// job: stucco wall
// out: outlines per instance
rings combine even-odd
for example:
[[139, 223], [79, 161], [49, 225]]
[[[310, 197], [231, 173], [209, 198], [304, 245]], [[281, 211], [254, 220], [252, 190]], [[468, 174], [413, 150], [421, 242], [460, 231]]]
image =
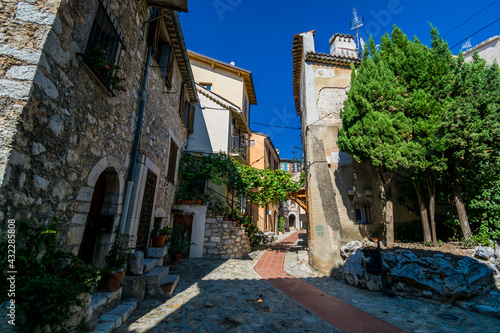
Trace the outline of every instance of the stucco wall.
[[[193, 133], [189, 138], [188, 146], [188, 150], [193, 151], [198, 151], [212, 153], [224, 152], [229, 154], [230, 140], [230, 123], [232, 118], [229, 110], [225, 109], [219, 104], [210, 99], [203, 94], [199, 94], [200, 102], [204, 107], [196, 110], [196, 116], [201, 115], [201, 117], [195, 117], [195, 125]], [[196, 80], [199, 79], [195, 76]]]
[[[372, 169], [368, 165], [356, 163], [346, 153], [341, 153], [337, 145], [338, 132], [342, 125], [340, 114], [349, 89], [351, 72], [350, 68], [323, 64], [303, 63], [301, 83], [302, 123], [307, 171], [306, 187], [308, 202], [308, 238], [312, 264], [324, 271], [331, 273], [342, 264], [339, 250], [341, 246], [352, 240], [357, 240], [367, 237], [369, 233], [378, 228], [382, 219], [382, 211], [380, 187]], [[370, 224], [356, 224], [355, 204], [366, 204]], [[311, 32], [304, 35], [304, 53], [314, 50], [314, 41]]]
[[234, 73], [232, 73], [219, 67], [212, 68], [212, 66], [196, 59], [191, 58], [191, 63], [194, 76], [197, 82], [204, 83], [212, 83], [212, 91], [218, 95], [226, 99], [241, 108], [242, 108], [243, 98], [243, 94], [245, 90], [243, 77], [239, 77]]
[[472, 58], [476, 49], [478, 52], [480, 57], [486, 60], [488, 64], [492, 65], [495, 60], [500, 64], [500, 36], [496, 36], [489, 41], [486, 41], [474, 47], [466, 52], [464, 52], [464, 56], [465, 60], [469, 62], [473, 60]]

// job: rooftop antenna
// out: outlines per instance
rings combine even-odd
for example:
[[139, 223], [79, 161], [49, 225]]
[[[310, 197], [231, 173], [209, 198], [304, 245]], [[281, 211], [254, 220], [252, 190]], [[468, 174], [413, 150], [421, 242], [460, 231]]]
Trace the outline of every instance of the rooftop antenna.
[[466, 43], [462, 45], [462, 48], [464, 51], [472, 47], [471, 44], [471, 38], [469, 38], [466, 42]]
[[357, 50], [358, 54], [360, 49], [359, 47], [359, 43], [358, 28], [364, 25], [364, 20], [363, 16], [359, 17], [358, 17], [357, 13], [356, 8], [353, 8], [353, 19], [350, 21], [351, 29], [356, 29], [356, 34]]

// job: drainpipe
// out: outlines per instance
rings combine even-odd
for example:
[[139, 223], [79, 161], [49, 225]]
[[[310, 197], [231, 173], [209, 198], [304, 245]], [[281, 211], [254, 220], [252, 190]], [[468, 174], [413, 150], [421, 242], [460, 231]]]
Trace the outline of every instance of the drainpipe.
[[142, 125], [145, 107], [146, 99], [146, 90], [149, 68], [152, 51], [152, 47], [151, 44], [148, 48], [148, 52], [147, 57], [141, 93], [141, 99], [138, 119], [132, 157], [128, 180], [127, 181], [127, 186], [123, 209], [121, 218], [120, 223], [120, 234], [124, 233], [126, 219], [127, 217], [130, 203], [132, 190], [134, 183], [137, 156], [138, 154], [140, 140], [142, 129]]

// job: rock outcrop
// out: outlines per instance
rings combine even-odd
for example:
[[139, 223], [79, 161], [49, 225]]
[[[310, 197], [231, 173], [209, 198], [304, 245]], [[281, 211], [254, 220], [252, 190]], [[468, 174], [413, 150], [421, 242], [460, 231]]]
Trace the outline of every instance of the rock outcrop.
[[[399, 249], [392, 251], [383, 251], [382, 255], [387, 289], [393, 291], [396, 295], [432, 298], [436, 300], [451, 301], [461, 298], [466, 298], [487, 293], [494, 285], [494, 269], [488, 265], [472, 258], [428, 251], [424, 254], [420, 253], [418, 256], [412, 251], [404, 249]], [[351, 285], [372, 290], [382, 290], [381, 276], [367, 273], [363, 263], [363, 249], [357, 249], [355, 253], [349, 256], [343, 266], [343, 278]]]

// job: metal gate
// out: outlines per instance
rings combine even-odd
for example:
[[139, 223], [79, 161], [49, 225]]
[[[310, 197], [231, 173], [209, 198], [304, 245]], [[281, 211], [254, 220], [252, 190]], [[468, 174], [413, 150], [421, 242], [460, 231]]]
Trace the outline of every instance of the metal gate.
[[137, 232], [137, 236], [136, 251], [142, 251], [147, 254], [149, 230], [150, 232], [150, 224], [152, 216], [154, 201], [156, 184], [157, 180], [157, 175], [150, 170], [148, 170], [147, 175], [140, 215], [138, 228]]

